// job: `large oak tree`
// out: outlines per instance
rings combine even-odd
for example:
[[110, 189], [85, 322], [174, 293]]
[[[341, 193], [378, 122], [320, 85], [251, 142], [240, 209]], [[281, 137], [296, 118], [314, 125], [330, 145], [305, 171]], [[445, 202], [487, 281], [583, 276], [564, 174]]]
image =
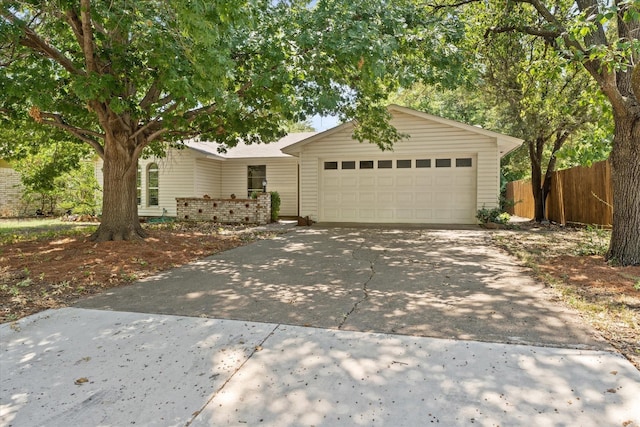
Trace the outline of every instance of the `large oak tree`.
[[0, 7], [0, 112], [5, 124], [20, 123], [27, 113], [36, 123], [61, 129], [92, 147], [104, 161], [102, 222], [94, 237], [97, 241], [141, 238], [146, 234], [138, 222], [136, 191], [136, 164], [144, 149], [162, 150], [163, 144], [194, 137], [226, 144], [269, 142], [281, 136], [291, 121], [303, 120], [313, 113], [338, 114], [344, 119], [357, 119], [356, 137], [387, 147], [400, 137], [389, 124], [383, 102], [388, 93], [419, 78], [430, 80], [446, 77], [443, 67], [433, 67], [456, 59], [452, 43], [460, 35], [452, 18], [448, 23], [404, 0], [388, 4], [366, 0], [351, 1], [321, 0], [310, 6], [307, 1], [235, 0], [105, 0], [101, 1], [81, 0], [18, 1], [2, 0]]

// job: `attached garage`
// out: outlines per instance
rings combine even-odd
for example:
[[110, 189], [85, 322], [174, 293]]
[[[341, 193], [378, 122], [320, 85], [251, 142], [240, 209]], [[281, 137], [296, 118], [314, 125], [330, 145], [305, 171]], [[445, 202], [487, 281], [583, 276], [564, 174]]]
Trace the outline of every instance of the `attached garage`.
[[321, 165], [319, 213], [319, 221], [326, 222], [344, 221], [348, 222], [399, 223], [465, 223], [472, 222], [475, 215], [476, 205], [476, 172], [474, 156], [448, 158], [443, 155], [432, 158], [408, 158], [393, 156], [389, 159], [363, 160], [344, 160], [338, 161], [324, 160]]
[[287, 147], [283, 151], [299, 158], [300, 172], [299, 210], [301, 216], [308, 216], [319, 222], [401, 223], [431, 223], [474, 224], [477, 208], [496, 206], [499, 193], [499, 169], [501, 156], [522, 144], [521, 140], [472, 126], [444, 119], [399, 106], [391, 106], [392, 123], [400, 132], [410, 135], [409, 139], [397, 142], [392, 152], [383, 152], [374, 144], [362, 144], [352, 139], [353, 124], [347, 123]]

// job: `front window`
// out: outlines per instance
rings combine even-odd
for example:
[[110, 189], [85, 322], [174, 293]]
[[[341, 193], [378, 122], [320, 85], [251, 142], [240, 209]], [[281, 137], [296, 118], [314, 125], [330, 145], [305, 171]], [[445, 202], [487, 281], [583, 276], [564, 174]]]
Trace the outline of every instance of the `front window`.
[[147, 180], [148, 206], [159, 206], [159, 172], [158, 167], [156, 163], [152, 163], [148, 166], [147, 173]]
[[248, 192], [248, 196], [249, 198], [254, 191], [260, 193], [264, 191], [263, 182], [266, 182], [266, 165], [248, 165], [248, 184], [247, 188]]

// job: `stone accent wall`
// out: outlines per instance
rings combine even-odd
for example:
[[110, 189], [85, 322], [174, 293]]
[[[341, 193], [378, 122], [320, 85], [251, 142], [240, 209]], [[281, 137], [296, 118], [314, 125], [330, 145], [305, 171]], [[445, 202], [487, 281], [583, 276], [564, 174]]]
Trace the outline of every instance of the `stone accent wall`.
[[0, 217], [14, 217], [20, 215], [21, 201], [21, 188], [20, 175], [16, 171], [10, 168], [0, 167]]
[[263, 225], [269, 223], [271, 218], [271, 197], [270, 193], [260, 193], [257, 199], [217, 199], [195, 198], [177, 198], [177, 219], [191, 221], [210, 221], [227, 224], [254, 224]]

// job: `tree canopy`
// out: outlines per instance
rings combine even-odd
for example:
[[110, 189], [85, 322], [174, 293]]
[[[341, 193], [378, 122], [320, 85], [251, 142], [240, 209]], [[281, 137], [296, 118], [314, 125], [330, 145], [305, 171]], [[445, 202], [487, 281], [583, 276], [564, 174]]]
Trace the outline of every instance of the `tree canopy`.
[[145, 235], [138, 223], [135, 193], [135, 164], [144, 149], [162, 150], [162, 143], [197, 137], [233, 146], [238, 143], [270, 142], [283, 135], [289, 122], [303, 121], [312, 114], [336, 114], [345, 119], [357, 119], [357, 137], [388, 149], [399, 136], [390, 125], [383, 101], [390, 92], [417, 79], [455, 79], [444, 63], [456, 67], [460, 60], [454, 46], [461, 33], [452, 14], [433, 14], [409, 0], [397, 0], [392, 6], [366, 0], [352, 1], [320, 0], [311, 7], [306, 2], [257, 0], [232, 1], [128, 0], [94, 1], [4, 1], [0, 6], [0, 62], [5, 70], [0, 76], [0, 112], [15, 124], [28, 116], [37, 123], [62, 130], [92, 147], [104, 161], [103, 220], [95, 238], [101, 240], [134, 238]]
[[637, 65], [640, 58], [640, 0], [627, 0], [612, 2], [605, 0], [569, 0], [557, 1], [535, 0], [515, 0], [508, 2], [471, 0], [457, 1], [440, 0], [433, 8], [439, 11], [447, 10], [456, 11], [468, 8], [479, 8], [486, 18], [483, 23], [487, 37], [498, 34], [522, 34], [534, 37], [567, 61], [580, 66], [591, 76], [611, 107], [615, 131], [611, 151], [614, 209], [613, 231], [607, 258], [624, 265], [640, 263], [640, 129], [636, 125], [640, 117], [640, 69]]

